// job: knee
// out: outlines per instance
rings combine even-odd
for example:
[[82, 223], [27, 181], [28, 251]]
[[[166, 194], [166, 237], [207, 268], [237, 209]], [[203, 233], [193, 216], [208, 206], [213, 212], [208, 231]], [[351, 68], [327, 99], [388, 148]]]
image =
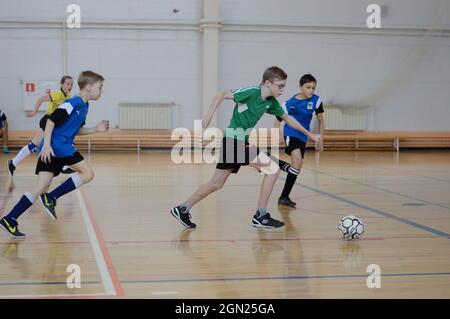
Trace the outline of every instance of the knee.
[[294, 161], [291, 166], [295, 168], [296, 170], [300, 171], [302, 164], [302, 162], [300, 161]]
[[34, 194], [32, 195], [36, 197], [37, 197], [47, 192], [49, 188], [49, 185], [40, 185], [30, 193]]
[[264, 173], [266, 175], [278, 176], [281, 171], [281, 170], [278, 164], [273, 161], [271, 161], [271, 162], [269, 165], [260, 167], [260, 172]]
[[94, 171], [91, 169], [88, 170], [80, 173], [80, 177], [82, 178], [84, 184], [85, 183], [89, 183], [93, 178], [94, 180], [95, 175]]

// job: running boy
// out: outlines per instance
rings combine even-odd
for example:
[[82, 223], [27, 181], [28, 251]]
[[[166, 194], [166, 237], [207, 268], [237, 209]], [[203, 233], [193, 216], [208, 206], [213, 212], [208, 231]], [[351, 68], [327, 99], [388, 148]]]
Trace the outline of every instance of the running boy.
[[[218, 93], [212, 102], [209, 110], [203, 119], [203, 129], [208, 126], [215, 112], [224, 99], [234, 100], [235, 104], [232, 118], [223, 138], [220, 160], [210, 181], [202, 186], [188, 199], [183, 203], [171, 210], [171, 214], [187, 228], [195, 228], [196, 224], [191, 222], [189, 211], [196, 203], [221, 188], [225, 183], [230, 174], [238, 172], [242, 165], [250, 165], [265, 174], [262, 184], [256, 212], [252, 219], [253, 227], [274, 228], [282, 227], [284, 223], [272, 218], [267, 211], [267, 203], [280, 171], [276, 163], [270, 159], [268, 155], [259, 151], [258, 147], [248, 145], [248, 140], [250, 132], [264, 114], [268, 113], [279, 117], [296, 129], [305, 133], [314, 140], [318, 140], [316, 136], [311, 134], [293, 118], [285, 113], [275, 98], [281, 95], [286, 84], [287, 75], [281, 68], [273, 66], [265, 70], [261, 84], [257, 86], [253, 86], [232, 91], [226, 91]], [[280, 161], [279, 165], [285, 171], [289, 170], [290, 164]]]
[[[104, 78], [100, 75], [91, 71], [84, 71], [79, 75], [78, 82], [80, 90], [79, 94], [60, 105], [49, 117], [45, 128], [44, 139], [41, 146], [41, 150], [36, 169], [38, 177], [38, 183], [32, 191], [24, 194], [8, 215], [0, 220], [0, 227], [7, 231], [13, 238], [24, 238], [25, 234], [19, 232], [17, 220], [39, 197], [44, 205], [46, 211], [51, 218], [56, 220], [55, 206], [58, 198], [91, 181], [94, 177], [94, 172], [90, 165], [76, 149], [73, 144], [74, 139], [77, 134], [92, 134], [96, 132], [106, 132], [109, 128], [109, 121], [101, 121], [95, 128], [81, 128], [85, 122], [89, 106], [89, 101], [100, 99]], [[59, 175], [64, 165], [69, 165], [74, 167], [77, 173], [70, 176], [66, 181], [49, 193], [46, 193], [54, 177]]]
[[[320, 97], [314, 94], [317, 82], [315, 78], [310, 74], [305, 74], [300, 78], [299, 85], [299, 93], [288, 100], [283, 105], [286, 112], [297, 120], [308, 132], [310, 129], [310, 125], [314, 112], [319, 120], [319, 136], [321, 137], [316, 145], [316, 150], [323, 151], [323, 142], [324, 120], [323, 116], [324, 110]], [[289, 126], [284, 125], [283, 135], [285, 140], [286, 147], [285, 152], [291, 156], [291, 164], [292, 168], [288, 175], [281, 195], [278, 200], [278, 204], [291, 207], [295, 207], [296, 203], [291, 200], [289, 196], [299, 174], [302, 166], [308, 135]], [[283, 119], [278, 117], [274, 127], [280, 127], [280, 124]]]

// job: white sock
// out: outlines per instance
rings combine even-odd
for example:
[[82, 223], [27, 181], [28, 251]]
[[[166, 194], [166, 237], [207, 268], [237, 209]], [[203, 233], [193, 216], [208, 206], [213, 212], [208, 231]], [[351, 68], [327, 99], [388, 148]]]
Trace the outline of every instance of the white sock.
[[17, 167], [27, 156], [31, 154], [30, 150], [29, 149], [28, 145], [25, 145], [12, 160], [13, 165]]
[[76, 188], [79, 188], [82, 184], [83, 186], [83, 182], [79, 175], [75, 174], [72, 174], [70, 177], [72, 180]]
[[65, 170], [71, 167], [66, 165], [64, 167], [63, 165], [63, 170]]
[[25, 195], [23, 196], [26, 196], [31, 203], [33, 203], [37, 200], [36, 199], [33, 195], [32, 193], [28, 192], [23, 194]]

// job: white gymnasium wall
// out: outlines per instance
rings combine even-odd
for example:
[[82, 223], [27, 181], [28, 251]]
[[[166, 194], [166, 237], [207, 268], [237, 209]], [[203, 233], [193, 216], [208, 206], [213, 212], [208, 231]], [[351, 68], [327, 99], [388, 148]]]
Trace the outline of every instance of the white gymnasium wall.
[[[442, 0], [392, 0], [388, 1], [336, 0], [220, 0], [220, 14], [222, 22], [219, 49], [219, 88], [226, 89], [258, 83], [265, 67], [278, 64], [289, 73], [288, 86], [281, 100], [295, 94], [299, 75], [312, 72], [319, 80], [317, 92], [324, 100], [347, 104], [370, 97], [371, 106], [377, 111], [368, 128], [378, 130], [450, 130], [450, 17], [450, 12], [444, 12], [439, 23], [445, 26], [444, 36], [425, 42], [424, 50], [417, 50], [424, 43], [421, 36], [423, 29], [436, 24], [436, 16], [432, 9]], [[62, 31], [56, 28], [38, 28], [24, 23], [28, 21], [51, 22], [66, 20], [66, 5], [75, 2], [81, 6], [82, 21], [96, 23], [121, 23], [122, 29], [85, 27], [79, 30], [67, 30], [67, 72], [75, 76], [83, 69], [92, 69], [105, 75], [106, 79], [103, 98], [94, 103], [87, 124], [93, 124], [100, 119], [109, 118], [113, 127], [118, 124], [118, 103], [137, 101], [173, 101], [181, 106], [183, 119], [180, 125], [193, 128], [193, 119], [200, 118], [201, 88], [201, 35], [196, 26], [202, 14], [202, 0], [117, 0], [111, 1], [69, 0], [0, 0], [0, 107], [7, 112], [13, 129], [35, 129], [38, 119], [31, 120], [25, 117], [20, 105], [21, 93], [20, 79], [57, 79], [63, 74]], [[370, 2], [388, 6], [387, 15], [381, 20], [384, 32], [370, 31], [365, 26], [367, 16], [366, 7]], [[231, 103], [224, 103], [219, 114], [219, 125], [222, 129], [228, 124], [232, 109]], [[4, 27], [6, 21], [22, 21], [21, 28]], [[412, 63], [406, 72], [400, 72], [399, 68], [407, 62]], [[273, 119], [265, 116], [262, 125], [272, 125]], [[380, 88], [384, 89], [375, 97], [370, 96]], [[142, 23], [133, 28], [135, 22]]]
[[[172, 32], [166, 25], [176, 25], [183, 21], [197, 21], [200, 17], [201, 9], [199, 0], [156, 1], [136, 0], [123, 1], [57, 0], [36, 1], [20, 0], [0, 0], [0, 21], [50, 21], [63, 21], [67, 18], [66, 6], [75, 2], [81, 6], [81, 29], [67, 29], [67, 69], [69, 74], [76, 77], [81, 70], [91, 69], [104, 75], [105, 79], [103, 97], [98, 101], [92, 102], [87, 125], [93, 125], [102, 118], [110, 119], [112, 127], [118, 125], [119, 103], [128, 102], [164, 101], [177, 103], [182, 111], [183, 120], [180, 124], [186, 126], [192, 125], [194, 119], [199, 117], [198, 110], [200, 86], [199, 70], [200, 60], [200, 34], [186, 26]], [[28, 119], [22, 112], [20, 79], [59, 79], [63, 73], [62, 29], [48, 28], [36, 28], [22, 22], [23, 28], [0, 28], [0, 106], [7, 111], [11, 129], [36, 129], [39, 118]], [[83, 23], [93, 23], [97, 25], [103, 22], [121, 23], [120, 29], [83, 27]], [[140, 22], [147, 29], [141, 30], [134, 29], [133, 22]], [[154, 22], [158, 29], [149, 29], [148, 22]], [[178, 13], [173, 13], [174, 8], [179, 9]], [[73, 92], [79, 89], [75, 86]]]
[[[233, 88], [252, 83], [259, 83], [264, 68], [270, 65], [277, 65], [285, 69], [289, 76], [287, 87], [281, 101], [297, 93], [299, 76], [305, 73], [312, 73], [318, 80], [317, 93], [326, 101], [358, 106], [358, 101], [369, 98], [375, 114], [369, 118], [368, 128], [372, 130], [450, 130], [450, 4], [443, 13], [435, 9], [442, 1], [399, 0], [393, 1], [330, 0], [312, 1], [287, 0], [283, 1], [271, 0], [227, 0], [221, 2], [221, 14], [224, 24], [222, 30], [220, 47], [221, 59], [220, 70], [221, 78], [220, 87]], [[387, 14], [382, 19], [383, 35], [366, 28], [366, 8], [371, 2], [387, 6]], [[436, 26], [436, 16], [440, 25], [445, 27], [445, 37], [424, 40], [421, 35], [428, 26]], [[231, 110], [226, 108], [219, 120], [221, 126], [227, 126]], [[272, 125], [273, 119], [267, 115], [259, 126]], [[402, 67], [408, 70], [399, 72]]]

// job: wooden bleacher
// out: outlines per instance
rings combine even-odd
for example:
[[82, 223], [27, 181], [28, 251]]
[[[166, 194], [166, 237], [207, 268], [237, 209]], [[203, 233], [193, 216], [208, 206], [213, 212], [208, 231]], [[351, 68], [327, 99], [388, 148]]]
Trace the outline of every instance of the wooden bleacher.
[[[396, 150], [404, 148], [450, 148], [450, 132], [393, 132], [337, 131], [326, 131], [324, 135], [324, 150]], [[142, 149], [169, 149], [179, 142], [179, 140], [172, 141], [171, 136], [172, 132], [169, 130], [147, 130], [143, 131], [127, 130], [111, 130], [110, 132], [91, 135], [77, 136], [75, 142], [78, 148], [82, 150], [128, 151]], [[17, 149], [28, 143], [34, 134], [34, 131], [9, 131], [9, 147], [12, 149]], [[308, 147], [312, 147], [313, 143], [308, 143]], [[207, 141], [203, 143], [205, 145], [210, 142]], [[194, 140], [199, 141], [198, 136]]]

